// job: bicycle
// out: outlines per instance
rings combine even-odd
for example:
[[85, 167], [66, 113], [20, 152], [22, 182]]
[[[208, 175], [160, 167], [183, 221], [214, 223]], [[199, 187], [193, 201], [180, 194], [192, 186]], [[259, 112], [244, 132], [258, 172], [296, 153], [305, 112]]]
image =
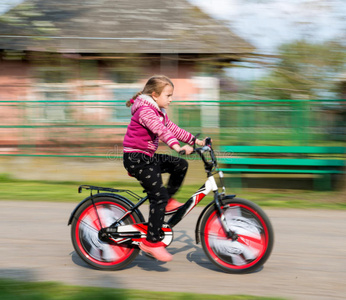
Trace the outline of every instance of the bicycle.
[[[161, 241], [168, 247], [173, 240], [173, 228], [208, 194], [213, 191], [214, 195], [213, 199], [202, 211], [197, 221], [195, 232], [196, 244], [201, 242], [203, 250], [211, 262], [226, 272], [233, 273], [245, 273], [257, 270], [266, 262], [272, 251], [274, 239], [274, 232], [269, 218], [258, 205], [248, 200], [239, 198], [234, 195], [226, 195], [223, 179], [223, 173], [218, 170], [216, 156], [212, 147], [211, 139], [207, 137], [205, 146], [193, 149], [203, 161], [205, 170], [207, 174], [207, 181], [183, 205], [174, 211], [166, 214], [171, 216], [169, 220], [163, 224], [161, 231]], [[75, 251], [86, 263], [95, 268], [105, 270], [115, 270], [122, 269], [133, 261], [139, 253], [140, 250], [138, 246], [142, 240], [146, 238], [147, 224], [139, 208], [144, 203], [148, 200], [148, 196], [142, 197], [129, 190], [101, 187], [89, 185], [81, 185], [78, 189], [80, 194], [83, 189], [90, 190], [90, 196], [81, 201], [72, 212], [68, 222], [71, 227], [71, 238]], [[120, 193], [124, 193], [139, 201], [135, 204]], [[215, 177], [216, 173], [219, 175], [221, 187], [220, 193]], [[98, 191], [94, 195], [93, 191]]]

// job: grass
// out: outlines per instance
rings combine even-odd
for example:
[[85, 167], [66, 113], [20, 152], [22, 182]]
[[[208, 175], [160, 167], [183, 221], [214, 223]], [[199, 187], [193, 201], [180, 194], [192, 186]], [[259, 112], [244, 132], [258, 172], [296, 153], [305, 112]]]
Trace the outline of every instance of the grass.
[[122, 300], [128, 299], [145, 300], [159, 300], [163, 299], [168, 300], [195, 300], [199, 299], [210, 300], [212, 299], [223, 300], [278, 300], [283, 298], [275, 298], [240, 295], [215, 295], [169, 292], [170, 293], [145, 291], [104, 288], [88, 287], [70, 286], [52, 282], [26, 282], [4, 279], [0, 279], [0, 299], [5, 300], [44, 300], [48, 299], [53, 300], [107, 300], [111, 299]]
[[[346, 209], [346, 197], [339, 192], [334, 191], [326, 192], [302, 190], [264, 190], [244, 189], [240, 191], [235, 191], [238, 197], [248, 199], [264, 207], [299, 208], [314, 208], [337, 209]], [[75, 202], [77, 203], [88, 196], [88, 191], [84, 190], [82, 194], [77, 194], [77, 188], [82, 183], [76, 182], [62, 182], [40, 181], [17, 180], [13, 179], [6, 175], [0, 175], [0, 200], [14, 200], [37, 201], [64, 202]], [[96, 185], [124, 189], [130, 189], [143, 197], [143, 189], [135, 182], [103, 182]], [[186, 185], [176, 194], [177, 199], [184, 203], [200, 186], [198, 185]], [[205, 205], [212, 200], [211, 194], [201, 201], [200, 205]], [[135, 200], [130, 198], [132, 201], [137, 202]], [[84, 182], [82, 184], [89, 184]]]

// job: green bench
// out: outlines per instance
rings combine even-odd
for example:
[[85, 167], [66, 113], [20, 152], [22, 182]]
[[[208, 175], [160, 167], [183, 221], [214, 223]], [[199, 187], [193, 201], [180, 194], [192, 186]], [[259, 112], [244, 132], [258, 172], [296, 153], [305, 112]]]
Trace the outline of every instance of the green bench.
[[238, 184], [241, 186], [241, 175], [245, 173], [254, 173], [263, 174], [267, 173], [298, 174], [314, 174], [314, 185], [316, 189], [327, 190], [331, 190], [331, 176], [334, 174], [341, 174], [345, 173], [345, 159], [346, 147], [309, 146], [221, 146], [218, 160], [220, 165], [220, 169], [225, 173], [239, 174], [240, 180]]

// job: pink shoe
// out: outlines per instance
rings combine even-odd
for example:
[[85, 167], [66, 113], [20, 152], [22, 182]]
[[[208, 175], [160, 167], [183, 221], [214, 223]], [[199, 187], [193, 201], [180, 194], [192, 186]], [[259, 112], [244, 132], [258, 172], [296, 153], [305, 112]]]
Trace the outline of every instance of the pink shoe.
[[158, 260], [161, 261], [167, 262], [172, 260], [174, 258], [173, 257], [165, 248], [165, 244], [161, 242], [153, 243], [146, 240], [142, 240], [144, 241], [141, 244], [140, 242], [139, 248], [143, 251], [151, 255]]
[[179, 202], [173, 198], [170, 198], [168, 201], [165, 209], [166, 213], [169, 212], [176, 210], [184, 204]]

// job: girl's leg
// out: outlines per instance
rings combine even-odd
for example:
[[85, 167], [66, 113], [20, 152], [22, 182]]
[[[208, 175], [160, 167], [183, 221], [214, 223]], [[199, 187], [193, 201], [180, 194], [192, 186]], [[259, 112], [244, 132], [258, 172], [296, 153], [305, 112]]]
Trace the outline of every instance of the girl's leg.
[[160, 232], [164, 219], [165, 209], [169, 196], [167, 190], [162, 183], [162, 179], [160, 165], [154, 158], [150, 158], [149, 156], [137, 153], [124, 153], [124, 165], [130, 174], [136, 178], [147, 192], [150, 200], [150, 208], [148, 223], [148, 229], [147, 240], [150, 242], [156, 242], [160, 241]]
[[161, 154], [154, 154], [155, 161], [159, 162], [162, 173], [169, 173], [170, 175], [167, 185], [167, 191], [170, 198], [178, 191], [182, 184], [187, 172], [188, 168], [188, 162], [184, 159], [167, 155]]

